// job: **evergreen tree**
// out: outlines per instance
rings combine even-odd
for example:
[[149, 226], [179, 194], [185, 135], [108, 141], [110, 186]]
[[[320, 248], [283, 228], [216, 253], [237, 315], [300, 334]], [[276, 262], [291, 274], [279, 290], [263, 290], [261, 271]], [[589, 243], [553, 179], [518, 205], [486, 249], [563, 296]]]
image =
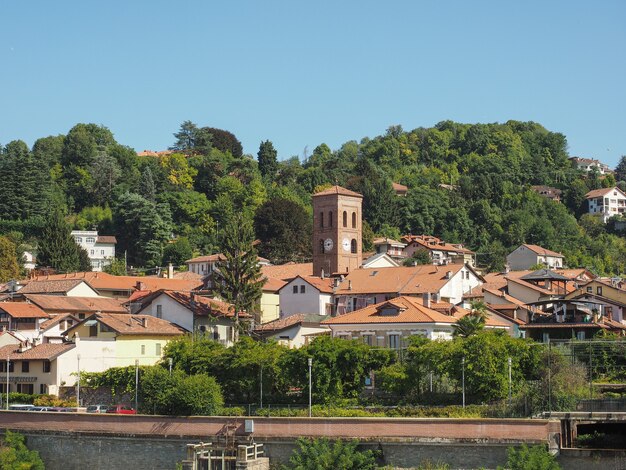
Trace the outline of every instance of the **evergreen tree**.
[[[38, 263], [40, 266], [51, 267], [58, 271], [64, 273], [77, 271], [83, 268], [87, 268], [85, 258], [86, 253], [81, 257], [81, 251], [84, 251], [77, 244], [71, 234], [71, 231], [60, 210], [55, 210], [49, 216], [39, 239], [38, 255]], [[87, 270], [91, 270], [90, 265]]]
[[196, 139], [198, 132], [198, 126], [188, 119], [182, 123], [178, 132], [174, 134], [176, 141], [172, 147], [169, 148], [172, 150], [179, 151], [184, 153], [193, 151], [196, 144]]
[[625, 155], [621, 157], [619, 162], [615, 169], [615, 178], [618, 182], [621, 181], [626, 181], [626, 155]]
[[236, 214], [228, 222], [222, 233], [221, 247], [224, 258], [217, 263], [216, 270], [213, 274], [213, 279], [215, 287], [215, 293], [226, 301], [234, 305], [235, 336], [234, 340], [238, 340], [239, 326], [239, 312], [244, 311], [251, 314], [256, 311], [262, 292], [263, 280], [256, 250], [253, 245], [254, 235], [251, 222], [244, 218], [242, 214]]
[[8, 238], [4, 236], [0, 236], [0, 282], [6, 282], [10, 280], [19, 278], [20, 274], [20, 267], [16, 255], [17, 249], [15, 244]]
[[141, 175], [139, 183], [139, 194], [149, 201], [155, 201], [156, 193], [156, 187], [153, 176], [151, 168], [148, 166], [146, 166]]
[[276, 174], [278, 168], [277, 153], [271, 141], [268, 140], [261, 142], [258, 153], [258, 162], [259, 170], [262, 176], [273, 178]]

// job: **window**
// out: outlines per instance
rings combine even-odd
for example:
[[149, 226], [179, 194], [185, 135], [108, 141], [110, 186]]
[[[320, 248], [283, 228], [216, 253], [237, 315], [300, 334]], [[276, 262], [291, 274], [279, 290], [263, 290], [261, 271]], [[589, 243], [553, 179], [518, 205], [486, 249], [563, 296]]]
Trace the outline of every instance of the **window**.
[[298, 292], [298, 287], [299, 286], [295, 285], [293, 287], [293, 294], [297, 294]]
[[46, 361], [43, 362], [43, 372], [45, 373], [49, 373], [51, 370], [51, 362], [46, 360]]
[[592, 287], [590, 286], [586, 288], [587, 293], [592, 293], [593, 291]]
[[162, 319], [162, 305], [157, 305], [156, 308], [156, 317], [160, 319]]
[[576, 334], [577, 341], [578, 340], [585, 340], [585, 331], [578, 331]]
[[89, 326], [89, 337], [96, 337], [98, 333], [97, 324], [96, 324]]
[[22, 361], [22, 365], [21, 370], [24, 374], [25, 373], [29, 372], [29, 361]]
[[348, 217], [347, 216], [347, 211], [343, 211], [343, 227], [347, 227], [347, 221]]
[[219, 331], [217, 326], [214, 326], [213, 331], [213, 339], [217, 341], [218, 339], [219, 341]]
[[320, 212], [320, 228], [324, 228], [324, 212]]
[[101, 250], [101, 255], [104, 255], [105, 254], [105, 250]]
[[141, 355], [145, 355], [145, 345], [142, 344], [141, 347]]
[[466, 270], [465, 275], [466, 280], [469, 280], [470, 278], [470, 273], [471, 272], [467, 271]]
[[368, 334], [365, 335], [364, 334], [362, 338], [364, 343], [370, 346], [372, 346], [372, 335]]
[[357, 217], [356, 212], [352, 212], [352, 228], [357, 228]]
[[320, 254], [324, 254], [325, 253], [324, 242], [325, 241], [321, 240], [319, 242], [319, 250]]
[[399, 335], [397, 334], [390, 334], [388, 337], [389, 347], [393, 349], [399, 349]]
[[96, 239], [92, 237], [88, 237], [87, 239], [86, 237], [86, 243], [95, 243]]
[[602, 288], [601, 286], [597, 286], [597, 287], [596, 291], [597, 295], [602, 295]]
[[161, 356], [162, 352], [161, 343], [156, 343], [156, 351], [155, 351], [157, 356]]
[[95, 252], [92, 248], [90, 251], [91, 256], [92, 255], [96, 254], [95, 253]]
[[351, 242], [351, 253], [355, 254], [356, 252], [357, 254], [357, 243], [356, 239], [352, 239]]
[[31, 396], [34, 392], [34, 384], [19, 384], [18, 382], [17, 387], [17, 391], [18, 393], [31, 394]]
[[303, 294], [305, 293], [305, 285], [301, 285], [300, 288], [300, 293]]
[[330, 210], [328, 216], [329, 220], [329, 227], [333, 227], [333, 212], [331, 211]]
[[45, 384], [40, 384], [40, 394], [47, 394], [48, 392], [48, 386]]

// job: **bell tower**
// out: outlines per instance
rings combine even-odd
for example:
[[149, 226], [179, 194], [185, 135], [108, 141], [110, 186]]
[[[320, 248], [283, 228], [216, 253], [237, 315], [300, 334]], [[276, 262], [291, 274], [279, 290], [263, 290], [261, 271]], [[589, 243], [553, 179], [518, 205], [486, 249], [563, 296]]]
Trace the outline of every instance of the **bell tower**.
[[359, 268], [362, 262], [362, 195], [339, 186], [334, 186], [313, 195], [313, 276], [321, 276], [322, 272], [327, 276], [335, 274], [343, 274]]

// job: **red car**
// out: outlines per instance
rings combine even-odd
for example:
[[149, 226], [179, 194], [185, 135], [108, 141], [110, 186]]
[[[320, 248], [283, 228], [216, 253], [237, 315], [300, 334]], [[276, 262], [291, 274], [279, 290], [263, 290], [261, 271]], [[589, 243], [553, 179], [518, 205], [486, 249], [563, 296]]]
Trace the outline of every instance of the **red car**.
[[124, 405], [112, 405], [107, 408], [107, 409], [106, 413], [121, 414], [137, 414], [136, 410], [128, 406]]

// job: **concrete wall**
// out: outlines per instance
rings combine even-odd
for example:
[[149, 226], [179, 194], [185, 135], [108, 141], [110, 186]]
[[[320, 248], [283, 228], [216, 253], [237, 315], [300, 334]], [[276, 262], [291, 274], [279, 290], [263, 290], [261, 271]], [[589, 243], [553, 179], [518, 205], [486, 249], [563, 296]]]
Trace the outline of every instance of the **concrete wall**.
[[[320, 291], [300, 277], [297, 277], [281, 288], [279, 292], [280, 300], [280, 311], [282, 317], [292, 315], [298, 313], [317, 313], [321, 315], [326, 315], [326, 304], [332, 302], [332, 295], [328, 294], [320, 293]], [[294, 285], [298, 290], [297, 294], [293, 292]], [[304, 287], [305, 292], [301, 293], [301, 287]]]

